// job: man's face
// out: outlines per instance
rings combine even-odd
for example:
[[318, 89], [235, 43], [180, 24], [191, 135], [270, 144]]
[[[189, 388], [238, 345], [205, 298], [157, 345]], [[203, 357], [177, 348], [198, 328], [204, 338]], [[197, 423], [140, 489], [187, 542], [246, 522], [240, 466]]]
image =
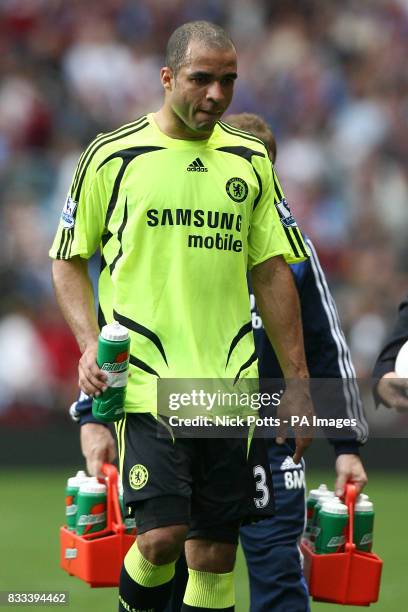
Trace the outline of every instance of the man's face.
[[180, 68], [176, 76], [170, 70], [170, 77], [168, 83], [166, 101], [178, 119], [180, 127], [188, 133], [210, 135], [216, 123], [229, 106], [232, 98], [235, 80], [237, 76], [237, 63], [236, 52], [232, 47], [224, 49], [209, 47], [198, 41], [192, 40], [188, 47], [184, 64]]

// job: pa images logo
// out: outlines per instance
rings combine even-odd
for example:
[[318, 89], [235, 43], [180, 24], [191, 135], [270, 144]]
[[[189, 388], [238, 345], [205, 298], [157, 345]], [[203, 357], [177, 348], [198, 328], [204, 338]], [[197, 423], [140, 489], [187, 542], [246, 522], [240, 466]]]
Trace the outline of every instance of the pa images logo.
[[129, 473], [129, 481], [130, 485], [133, 489], [138, 490], [144, 487], [148, 480], [148, 471], [146, 467], [141, 464], [135, 464], [131, 469]]
[[226, 184], [226, 191], [229, 197], [234, 201], [239, 203], [243, 202], [246, 198], [248, 194], [248, 186], [244, 179], [237, 177], [235, 177], [228, 180]]

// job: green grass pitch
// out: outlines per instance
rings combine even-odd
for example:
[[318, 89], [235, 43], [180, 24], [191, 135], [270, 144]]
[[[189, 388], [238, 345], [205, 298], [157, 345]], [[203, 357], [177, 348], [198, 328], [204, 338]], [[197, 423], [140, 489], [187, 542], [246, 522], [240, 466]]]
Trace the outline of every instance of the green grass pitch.
[[[114, 612], [117, 608], [116, 589], [92, 589], [77, 579], [66, 575], [59, 567], [59, 547], [58, 530], [64, 519], [64, 488], [66, 478], [71, 475], [68, 470], [51, 471], [6, 470], [0, 473], [0, 544], [1, 552], [0, 573], [0, 590], [39, 590], [54, 591], [65, 590], [70, 592], [70, 609], [76, 612]], [[374, 501], [376, 514], [374, 537], [374, 551], [385, 560], [379, 602], [371, 607], [379, 612], [392, 612], [406, 609], [408, 599], [407, 560], [407, 534], [408, 499], [403, 474], [371, 473], [367, 491]], [[245, 564], [240, 551], [236, 573], [237, 612], [247, 612], [249, 608], [248, 587]], [[322, 482], [332, 483], [333, 473], [320, 473], [309, 469], [308, 484], [310, 488]], [[341, 610], [357, 610], [361, 608], [312, 603], [312, 610], [318, 612], [337, 612]], [[45, 606], [28, 606], [24, 609], [46, 610]]]

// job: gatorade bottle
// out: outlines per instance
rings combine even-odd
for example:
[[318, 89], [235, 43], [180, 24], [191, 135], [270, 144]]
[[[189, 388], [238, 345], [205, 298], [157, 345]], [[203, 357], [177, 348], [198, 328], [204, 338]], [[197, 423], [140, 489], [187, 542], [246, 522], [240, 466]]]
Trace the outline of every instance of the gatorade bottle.
[[79, 535], [85, 535], [103, 530], [106, 526], [107, 494], [106, 485], [100, 482], [93, 476], [81, 485], [78, 494], [78, 504], [76, 526], [76, 533]]
[[353, 539], [357, 549], [358, 550], [366, 552], [371, 552], [373, 539], [373, 534], [374, 514], [373, 503], [367, 499], [361, 499], [363, 500], [358, 500], [355, 506], [354, 519]]
[[83, 482], [88, 481], [88, 477], [84, 471], [78, 471], [75, 476], [68, 478], [65, 493], [66, 521], [68, 530], [75, 531], [77, 511], [77, 499], [80, 486]]
[[124, 504], [123, 493], [123, 487], [122, 482], [120, 479], [118, 482], [118, 490], [120, 507], [121, 507], [122, 516], [125, 528], [125, 533], [133, 535], [137, 534], [136, 533], [136, 525], [135, 518], [128, 515], [127, 508]]
[[348, 522], [348, 511], [347, 506], [336, 499], [331, 499], [324, 502], [318, 516], [318, 534], [315, 543], [315, 552], [318, 554], [324, 554], [340, 552], [345, 542], [346, 538], [345, 533]]
[[98, 339], [97, 362], [98, 366], [107, 374], [107, 381], [108, 389], [99, 396], [93, 399], [92, 406], [92, 410], [94, 417], [103, 422], [111, 422], [119, 420], [124, 415], [124, 407], [128, 374], [130, 347], [130, 340], [128, 332], [126, 328], [115, 321], [114, 323], [107, 325], [103, 327]]
[[319, 526], [318, 521], [319, 514], [323, 505], [323, 503], [334, 498], [334, 492], [327, 490], [322, 490], [319, 495], [317, 502], [314, 508], [313, 518], [311, 528], [310, 534], [310, 538], [311, 542], [315, 542], [320, 530]]
[[309, 540], [311, 535], [312, 530], [314, 511], [317, 503], [321, 494], [328, 491], [327, 484], [320, 484], [318, 488], [310, 490], [306, 503], [307, 516], [306, 519], [306, 525], [304, 533], [304, 537]]

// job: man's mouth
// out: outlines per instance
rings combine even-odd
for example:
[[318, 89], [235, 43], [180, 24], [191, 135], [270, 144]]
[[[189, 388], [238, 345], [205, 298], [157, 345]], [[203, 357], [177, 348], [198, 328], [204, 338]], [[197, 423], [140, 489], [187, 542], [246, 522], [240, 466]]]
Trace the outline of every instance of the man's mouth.
[[200, 112], [213, 117], [217, 117], [223, 113], [219, 110], [202, 109], [198, 109], [198, 112]]

